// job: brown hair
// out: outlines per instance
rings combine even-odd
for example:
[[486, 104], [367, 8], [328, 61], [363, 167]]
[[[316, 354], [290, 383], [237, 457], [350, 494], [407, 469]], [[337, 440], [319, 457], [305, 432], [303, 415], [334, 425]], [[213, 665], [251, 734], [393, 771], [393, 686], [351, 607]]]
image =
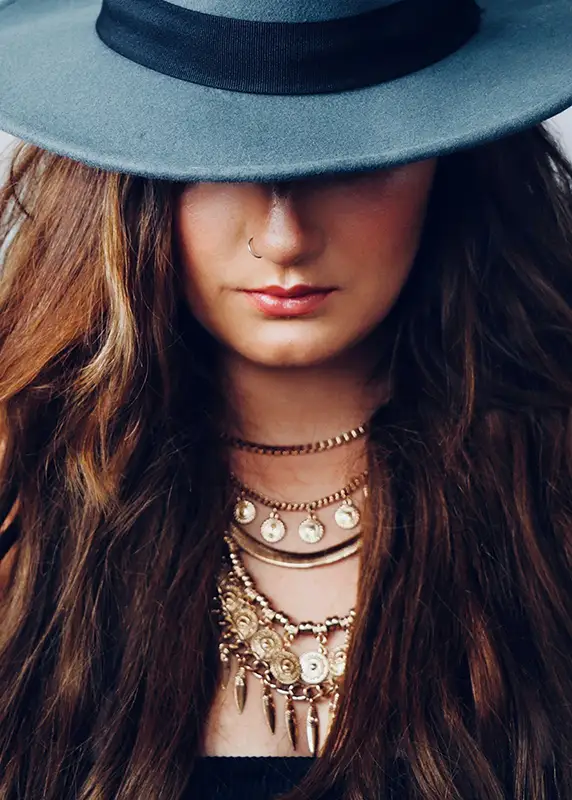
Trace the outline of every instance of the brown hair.
[[[563, 798], [572, 781], [572, 550], [569, 533], [572, 522], [572, 168], [543, 127], [440, 159], [420, 249], [408, 283], [380, 331], [393, 345], [379, 367], [391, 372], [392, 400], [375, 414], [368, 449], [372, 500], [365, 528], [356, 628], [348, 659], [346, 688], [326, 750], [295, 797], [319, 798], [336, 783], [351, 800], [387, 796], [389, 774], [399, 766], [404, 797], [461, 800], [471, 797]], [[181, 185], [95, 169], [23, 144], [15, 151], [9, 183], [0, 194], [4, 262], [0, 293], [0, 404], [7, 448], [0, 477], [0, 515], [20, 492], [19, 547], [13, 582], [2, 603], [0, 638], [0, 800], [28, 798], [98, 800], [176, 800], [192, 781], [192, 765], [217, 685], [217, 646], [210, 601], [222, 552], [221, 532], [232, 498], [225, 453], [216, 434], [224, 411], [215, 344], [193, 319], [183, 301], [171, 218]]]

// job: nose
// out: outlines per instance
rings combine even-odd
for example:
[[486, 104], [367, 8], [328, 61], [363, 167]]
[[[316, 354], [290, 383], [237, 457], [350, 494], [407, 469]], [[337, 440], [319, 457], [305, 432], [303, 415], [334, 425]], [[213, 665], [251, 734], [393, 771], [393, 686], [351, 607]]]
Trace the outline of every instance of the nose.
[[324, 238], [311, 204], [309, 200], [296, 182], [271, 183], [266, 189], [270, 197], [267, 210], [259, 224], [255, 226], [251, 234], [253, 238], [252, 247], [256, 254], [282, 267], [303, 265], [315, 260], [323, 248]]

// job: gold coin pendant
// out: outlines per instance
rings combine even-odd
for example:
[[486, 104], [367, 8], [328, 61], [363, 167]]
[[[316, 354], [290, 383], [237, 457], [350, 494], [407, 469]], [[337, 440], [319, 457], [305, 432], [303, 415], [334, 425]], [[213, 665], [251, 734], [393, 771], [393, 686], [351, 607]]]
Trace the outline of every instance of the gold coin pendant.
[[249, 499], [241, 498], [235, 503], [233, 515], [235, 520], [240, 524], [247, 524], [253, 521], [256, 516], [256, 507]]
[[254, 654], [259, 658], [268, 661], [282, 649], [282, 639], [275, 631], [266, 628], [262, 628], [255, 633], [250, 640], [249, 645]]
[[338, 678], [343, 676], [346, 665], [346, 650], [343, 646], [335, 650], [331, 655], [329, 664], [331, 673], [333, 676]]
[[305, 653], [300, 657], [301, 675], [304, 682], [311, 685], [315, 685], [321, 683], [326, 680], [329, 674], [329, 665], [327, 657], [323, 654], [317, 651], [311, 651]]
[[228, 588], [223, 591], [222, 595], [222, 599], [223, 605], [226, 611], [232, 613], [234, 612], [241, 606], [242, 602], [240, 597], [238, 593], [234, 589]]
[[359, 510], [355, 507], [351, 501], [344, 500], [337, 509], [334, 516], [337, 525], [344, 530], [350, 530], [356, 527], [360, 520], [360, 515]]
[[284, 537], [286, 533], [286, 529], [282, 519], [270, 516], [262, 524], [260, 530], [262, 536], [267, 543], [275, 543], [281, 541]]
[[270, 665], [270, 670], [276, 680], [285, 685], [291, 685], [299, 681], [301, 673], [300, 664], [299, 660], [296, 655], [286, 650], [281, 650], [273, 656]]
[[308, 517], [300, 524], [298, 529], [300, 538], [305, 542], [309, 544], [314, 544], [320, 541], [324, 534], [324, 527], [317, 518]]
[[244, 640], [249, 639], [258, 630], [258, 618], [255, 612], [246, 606], [241, 606], [232, 614], [232, 618], [239, 636]]

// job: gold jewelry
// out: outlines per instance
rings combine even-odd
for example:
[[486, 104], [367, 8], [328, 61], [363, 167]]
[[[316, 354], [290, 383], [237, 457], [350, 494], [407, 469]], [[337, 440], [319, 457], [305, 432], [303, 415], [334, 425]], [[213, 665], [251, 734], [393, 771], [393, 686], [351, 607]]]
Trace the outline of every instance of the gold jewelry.
[[255, 519], [257, 511], [255, 505], [247, 498], [244, 490], [241, 490], [234, 507], [233, 515], [236, 521], [241, 524], [247, 524], [251, 522]]
[[251, 254], [255, 257], [257, 258], [261, 258], [263, 257], [257, 254], [252, 250], [251, 243], [253, 239], [253, 237], [251, 237], [248, 242], [248, 249]]
[[323, 566], [339, 562], [355, 554], [361, 549], [362, 543], [361, 534], [357, 534], [337, 544], [310, 554], [277, 550], [260, 541], [236, 524], [231, 523], [229, 534], [240, 549], [259, 560], [272, 565], [300, 569]]
[[277, 543], [283, 539], [288, 530], [278, 511], [305, 511], [309, 515], [300, 523], [298, 530], [300, 538], [308, 544], [315, 544], [323, 538], [325, 527], [315, 514], [316, 510], [340, 501], [334, 516], [337, 525], [344, 530], [352, 530], [359, 524], [361, 516], [350, 495], [354, 491], [365, 483], [368, 475], [368, 469], [359, 475], [350, 480], [347, 485], [340, 490], [318, 500], [307, 502], [286, 502], [272, 499], [240, 481], [233, 472], [230, 477], [239, 490], [233, 513], [234, 519], [240, 524], [247, 524], [256, 518], [256, 508], [252, 502], [253, 499], [272, 509], [269, 515], [261, 524], [260, 531], [263, 538], [269, 543]]
[[337, 436], [313, 443], [298, 445], [276, 446], [265, 445], [240, 439], [223, 432], [219, 436], [232, 446], [242, 450], [253, 452], [264, 455], [299, 455], [320, 452], [332, 449], [351, 442], [360, 438], [366, 434], [369, 430], [369, 421], [359, 426]]
[[[267, 598], [259, 593], [241, 560], [239, 548], [230, 536], [225, 535], [228, 553], [217, 581], [217, 609], [221, 633], [219, 651], [224, 673], [224, 686], [228, 685], [233, 659], [237, 663], [234, 678], [234, 697], [238, 712], [242, 713], [247, 700], [248, 674], [254, 675], [262, 682], [262, 704], [266, 721], [273, 734], [276, 728], [276, 695], [285, 696], [284, 717], [287, 731], [293, 749], [297, 748], [298, 734], [293, 702], [308, 703], [306, 730], [309, 751], [313, 757], [318, 753], [320, 745], [319, 720], [316, 705], [324, 699], [329, 699], [330, 725], [337, 710], [342, 679], [345, 671], [346, 656], [355, 614], [353, 609], [344, 617], [330, 617], [322, 623], [306, 622], [294, 623], [283, 613], [272, 608]], [[295, 638], [312, 635], [318, 645], [299, 656], [290, 650]], [[328, 649], [328, 635], [335, 630], [345, 631], [345, 643], [330, 653]], [[272, 625], [283, 627], [281, 635]]]

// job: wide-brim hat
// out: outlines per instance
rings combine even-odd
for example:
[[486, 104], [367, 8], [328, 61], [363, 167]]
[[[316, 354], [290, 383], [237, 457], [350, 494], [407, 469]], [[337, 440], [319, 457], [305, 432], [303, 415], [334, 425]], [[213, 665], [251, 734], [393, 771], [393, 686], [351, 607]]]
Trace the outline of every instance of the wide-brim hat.
[[255, 181], [284, 180], [316, 174], [382, 168], [447, 153], [508, 135], [542, 121], [572, 105], [572, 0], [389, 0], [20, 0], [0, 0], [0, 130], [95, 167], [180, 181]]

